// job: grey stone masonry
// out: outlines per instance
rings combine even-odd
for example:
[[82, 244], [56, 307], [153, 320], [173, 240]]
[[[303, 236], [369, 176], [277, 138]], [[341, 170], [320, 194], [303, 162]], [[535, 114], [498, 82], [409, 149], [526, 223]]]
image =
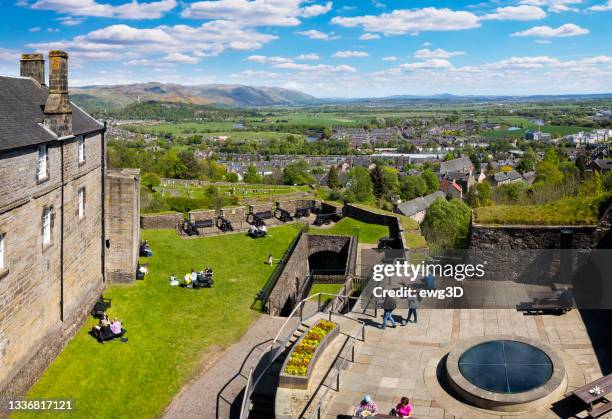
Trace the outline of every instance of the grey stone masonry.
[[[48, 174], [43, 180], [38, 177], [38, 147], [27, 147], [0, 154], [0, 233], [4, 235], [5, 267], [0, 273], [0, 394], [6, 397], [23, 395], [81, 325], [104, 286], [102, 259], [103, 250], [102, 209], [102, 132], [97, 132], [85, 138], [85, 159], [79, 161], [78, 140], [70, 137], [48, 145]], [[43, 214], [50, 214], [47, 224]]]
[[106, 193], [106, 208], [105, 215], [106, 239], [105, 243], [106, 251], [105, 267], [107, 279], [113, 282], [134, 282], [138, 262], [140, 237], [139, 232], [140, 194], [140, 169], [123, 169], [121, 170], [111, 170], [107, 172], [105, 185]]

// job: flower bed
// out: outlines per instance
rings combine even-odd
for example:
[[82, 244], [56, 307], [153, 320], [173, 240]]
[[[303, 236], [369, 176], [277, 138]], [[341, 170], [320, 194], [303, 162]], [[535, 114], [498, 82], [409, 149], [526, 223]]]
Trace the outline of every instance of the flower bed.
[[324, 320], [320, 320], [303, 335], [289, 353], [284, 363], [280, 376], [280, 386], [288, 388], [307, 389], [311, 375], [317, 360], [322, 352], [339, 332], [339, 325], [335, 323]]

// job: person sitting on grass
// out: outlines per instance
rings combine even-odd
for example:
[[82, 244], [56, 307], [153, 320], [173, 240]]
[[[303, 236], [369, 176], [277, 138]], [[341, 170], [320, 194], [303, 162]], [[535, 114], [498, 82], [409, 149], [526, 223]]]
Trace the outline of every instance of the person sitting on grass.
[[376, 404], [372, 399], [370, 395], [366, 395], [360, 403], [355, 409], [354, 416], [360, 417], [373, 416], [379, 412], [378, 406]]
[[412, 415], [413, 411], [413, 407], [408, 397], [402, 397], [400, 401], [401, 402], [396, 405], [395, 412], [396, 416], [404, 418], [405, 417], [409, 417]]
[[192, 284], [192, 278], [190, 273], [186, 273], [184, 277], [181, 285], [184, 287], [190, 288]]
[[110, 326], [111, 328], [112, 333], [115, 335], [121, 335], [122, 333], [122, 323], [116, 318], [114, 318], [114, 319]]

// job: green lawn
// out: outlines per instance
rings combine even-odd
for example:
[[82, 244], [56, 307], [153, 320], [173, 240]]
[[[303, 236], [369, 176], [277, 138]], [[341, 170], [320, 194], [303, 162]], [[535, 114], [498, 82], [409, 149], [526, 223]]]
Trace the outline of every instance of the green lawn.
[[[105, 291], [105, 296], [113, 299], [109, 315], [119, 317], [124, 323], [129, 340], [126, 344], [116, 341], [100, 344], [86, 333], [95, 322], [90, 318], [29, 393], [28, 398], [67, 398], [75, 401], [77, 415], [69, 414], [65, 417], [130, 418], [160, 416], [173, 397], [196, 373], [207, 353], [227, 347], [242, 336], [258, 313], [250, 309], [255, 295], [265, 283], [274, 268], [265, 263], [269, 252], [279, 259], [299, 230], [297, 225], [288, 225], [270, 229], [270, 237], [254, 240], [241, 233], [222, 236], [186, 240], [179, 238], [174, 231], [157, 230], [143, 231], [142, 238], [148, 240], [155, 254], [148, 260], [150, 273], [145, 280], [132, 286], [112, 285]], [[172, 273], [182, 276], [193, 267], [199, 269], [207, 266], [214, 268], [215, 286], [211, 289], [192, 290], [168, 286], [168, 276]]]
[[[336, 295], [341, 289], [343, 286], [343, 284], [313, 284], [310, 290], [309, 295], [314, 295], [318, 293], [323, 293], [332, 294]], [[321, 302], [324, 303], [334, 298], [330, 295], [322, 295], [321, 298]]]
[[377, 243], [380, 238], [385, 237], [389, 235], [389, 229], [385, 226], [365, 223], [351, 218], [346, 217], [343, 218], [331, 228], [324, 228], [310, 227], [310, 233], [313, 234], [348, 235], [353, 236], [359, 236], [359, 241], [363, 243]]
[[597, 224], [598, 220], [600, 207], [609, 194], [604, 194], [598, 197], [568, 197], [544, 205], [494, 205], [475, 209], [474, 213], [475, 223], [481, 224], [504, 225], [534, 225], [538, 224], [547, 225], [582, 225]]
[[420, 234], [416, 233], [406, 232], [404, 236], [406, 243], [409, 249], [418, 249], [427, 248], [428, 245], [424, 236]]

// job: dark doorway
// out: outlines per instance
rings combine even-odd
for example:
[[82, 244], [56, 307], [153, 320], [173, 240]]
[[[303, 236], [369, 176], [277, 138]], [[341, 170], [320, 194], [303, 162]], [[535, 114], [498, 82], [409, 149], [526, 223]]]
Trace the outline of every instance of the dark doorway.
[[310, 271], [316, 274], [318, 273], [322, 274], [327, 273], [336, 275], [340, 275], [344, 274], [346, 269], [347, 253], [344, 249], [340, 254], [332, 251], [324, 251], [313, 253], [309, 258], [309, 263]]
[[294, 302], [292, 297], [290, 297], [289, 296], [280, 312], [280, 316], [283, 317], [288, 317], [291, 313], [294, 307]]

